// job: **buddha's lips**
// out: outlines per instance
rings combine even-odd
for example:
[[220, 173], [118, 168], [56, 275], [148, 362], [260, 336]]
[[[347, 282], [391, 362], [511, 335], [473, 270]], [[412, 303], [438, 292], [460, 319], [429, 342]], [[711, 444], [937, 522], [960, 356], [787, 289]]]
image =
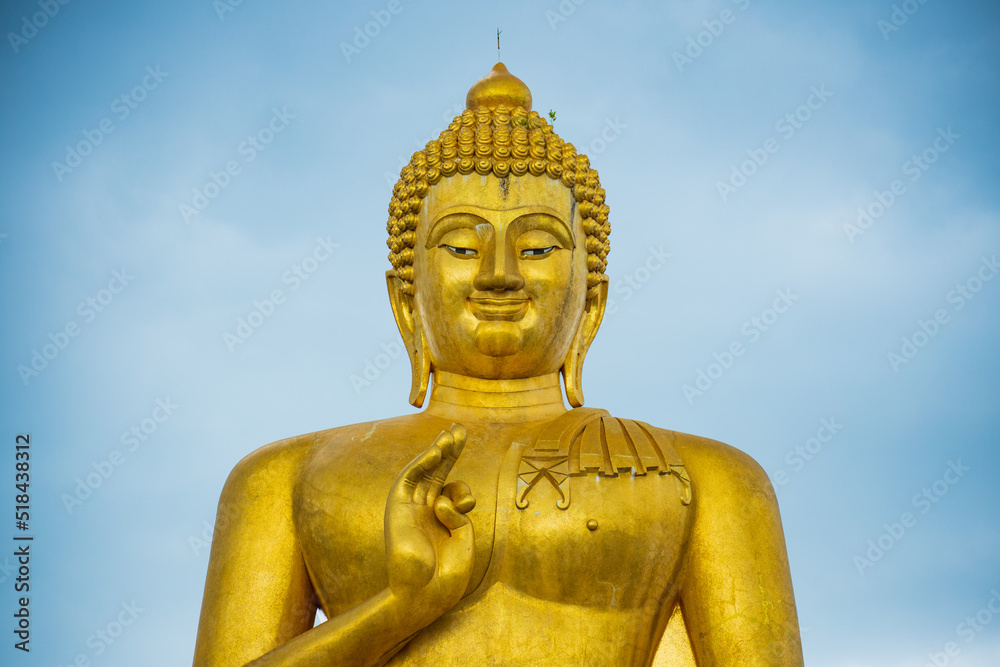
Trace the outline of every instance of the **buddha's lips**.
[[472, 313], [477, 319], [487, 321], [517, 321], [524, 317], [529, 302], [529, 298], [519, 297], [510, 297], [492, 298], [484, 297], [474, 298], [470, 297], [469, 300]]

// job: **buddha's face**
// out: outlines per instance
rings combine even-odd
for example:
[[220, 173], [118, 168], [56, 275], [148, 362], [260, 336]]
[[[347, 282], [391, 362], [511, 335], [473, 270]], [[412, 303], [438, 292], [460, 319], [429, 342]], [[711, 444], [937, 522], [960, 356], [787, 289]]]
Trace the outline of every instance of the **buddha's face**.
[[504, 178], [474, 174], [443, 179], [429, 190], [420, 212], [414, 254], [414, 303], [435, 369], [474, 377], [504, 379], [530, 377], [556, 372], [562, 366], [586, 306], [587, 252], [581, 217], [570, 190], [557, 181], [542, 177], [529, 176]]

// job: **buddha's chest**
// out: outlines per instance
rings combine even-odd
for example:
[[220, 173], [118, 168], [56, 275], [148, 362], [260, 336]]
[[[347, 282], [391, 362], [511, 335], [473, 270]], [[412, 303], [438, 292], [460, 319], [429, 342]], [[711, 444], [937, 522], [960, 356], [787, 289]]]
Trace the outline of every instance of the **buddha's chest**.
[[[576, 437], [576, 449], [540, 446], [537, 438], [522, 438], [493, 449], [466, 450], [449, 478], [467, 481], [478, 501], [471, 515], [476, 535], [475, 564], [467, 597], [461, 606], [472, 606], [497, 584], [534, 599], [587, 607], [633, 609], [666, 595], [677, 572], [687, 533], [690, 486], [680, 465], [673, 466], [655, 451], [617, 450], [607, 447], [607, 440], [587, 443]], [[396, 476], [422, 446], [401, 447], [394, 455], [366, 454], [363, 474], [339, 474], [345, 467], [358, 469], [358, 455], [346, 449], [312, 463], [303, 475], [296, 511], [296, 526], [302, 550], [321, 601], [328, 614], [338, 614], [379, 592], [387, 585], [384, 526], [385, 502]]]
[[486, 582], [495, 580], [532, 597], [590, 607], [631, 609], [643, 606], [649, 599], [660, 599], [673, 583], [687, 537], [688, 507], [681, 500], [685, 493], [685, 484], [676, 475], [625, 470], [613, 476], [592, 473], [565, 474], [559, 456], [549, 460], [525, 455], [520, 462], [516, 492], [500, 499], [493, 552], [499, 564], [493, 563]]

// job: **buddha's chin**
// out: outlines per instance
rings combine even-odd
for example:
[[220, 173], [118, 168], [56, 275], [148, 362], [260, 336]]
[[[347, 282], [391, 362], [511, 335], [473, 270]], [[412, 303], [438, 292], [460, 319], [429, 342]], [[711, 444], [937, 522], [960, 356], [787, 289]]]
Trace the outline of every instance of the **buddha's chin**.
[[474, 333], [474, 337], [477, 348], [481, 354], [492, 357], [505, 357], [517, 354], [522, 350], [524, 341], [523, 333], [518, 323], [506, 321], [486, 321], [478, 324]]

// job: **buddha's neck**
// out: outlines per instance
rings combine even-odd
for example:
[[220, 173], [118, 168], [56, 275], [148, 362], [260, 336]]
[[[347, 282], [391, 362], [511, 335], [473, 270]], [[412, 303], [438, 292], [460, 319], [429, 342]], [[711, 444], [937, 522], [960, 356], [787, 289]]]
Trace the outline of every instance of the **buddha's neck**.
[[435, 371], [432, 389], [426, 413], [458, 421], [498, 423], [511, 423], [546, 420], [554, 418], [567, 411], [563, 400], [558, 372], [536, 377], [520, 379], [494, 380], [469, 377], [447, 372]]

